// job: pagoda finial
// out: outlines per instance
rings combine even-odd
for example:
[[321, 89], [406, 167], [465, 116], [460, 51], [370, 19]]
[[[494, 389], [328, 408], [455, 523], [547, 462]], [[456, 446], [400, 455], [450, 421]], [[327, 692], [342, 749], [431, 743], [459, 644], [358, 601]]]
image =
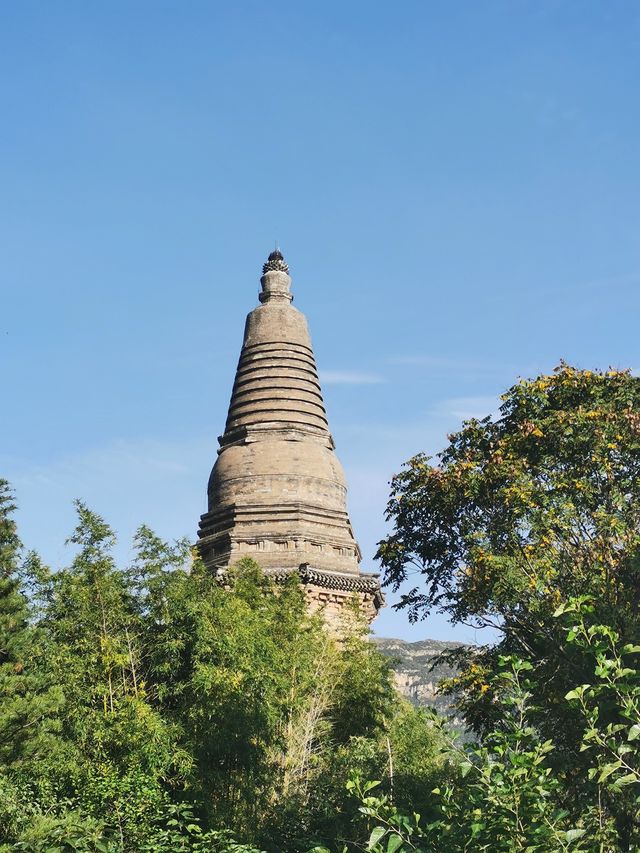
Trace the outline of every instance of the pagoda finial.
[[276, 247], [269, 255], [267, 260], [263, 266], [263, 275], [269, 272], [277, 271], [280, 272], [289, 273], [289, 269], [287, 264], [284, 259], [283, 255], [279, 248]]

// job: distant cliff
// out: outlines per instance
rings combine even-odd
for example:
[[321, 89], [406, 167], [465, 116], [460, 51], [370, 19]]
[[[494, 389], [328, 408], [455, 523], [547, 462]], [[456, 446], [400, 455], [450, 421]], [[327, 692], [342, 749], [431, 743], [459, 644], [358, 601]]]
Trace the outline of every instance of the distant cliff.
[[455, 642], [446, 642], [427, 639], [415, 642], [408, 642], [393, 638], [372, 637], [372, 640], [383, 654], [390, 658], [395, 677], [396, 684], [400, 692], [417, 705], [434, 707], [445, 714], [449, 709], [449, 697], [435, 694], [439, 680], [455, 675], [455, 669], [439, 664], [432, 670], [434, 660], [440, 653], [458, 648], [462, 644]]

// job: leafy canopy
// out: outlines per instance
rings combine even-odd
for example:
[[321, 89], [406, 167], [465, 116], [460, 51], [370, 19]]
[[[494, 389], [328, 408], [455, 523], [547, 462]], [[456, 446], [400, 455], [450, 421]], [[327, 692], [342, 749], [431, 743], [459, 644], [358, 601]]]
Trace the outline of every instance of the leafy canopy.
[[636, 611], [640, 579], [640, 379], [625, 371], [593, 372], [561, 364], [553, 374], [521, 381], [503, 394], [499, 417], [467, 421], [434, 462], [424, 455], [415, 456], [392, 482], [392, 494], [386, 513], [395, 530], [380, 544], [378, 554], [384, 568], [386, 582], [397, 587], [417, 570], [426, 585], [416, 586], [401, 598], [413, 619], [424, 617], [435, 607], [455, 620], [497, 625], [518, 635], [523, 642], [567, 598], [591, 591], [618, 619]]

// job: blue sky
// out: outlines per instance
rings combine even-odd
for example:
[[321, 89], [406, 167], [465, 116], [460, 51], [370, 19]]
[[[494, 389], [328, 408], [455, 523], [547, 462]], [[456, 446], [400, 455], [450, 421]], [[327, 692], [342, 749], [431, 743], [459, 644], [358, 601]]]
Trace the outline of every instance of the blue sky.
[[[256, 303], [261, 264], [277, 238], [291, 267], [296, 304], [309, 318], [334, 438], [349, 479], [351, 516], [369, 568], [384, 522], [389, 477], [416, 451], [438, 451], [463, 418], [495, 411], [499, 394], [518, 377], [550, 370], [562, 358], [585, 367], [640, 367], [638, 332], [640, 277], [640, 6], [630, 0], [511, 0], [507, 2], [184, 2], [23, 2], [3, 5], [0, 33], [0, 344], [4, 401], [0, 422], [0, 471], [17, 489], [22, 538], [55, 566], [72, 559], [64, 540], [73, 527], [72, 499], [81, 496], [117, 528], [123, 560], [133, 531], [144, 520], [168, 538], [194, 534], [229, 397], [246, 314]], [[404, 615], [385, 609], [375, 628], [383, 635], [474, 639], [468, 628], [451, 628], [440, 616], [410, 627]]]

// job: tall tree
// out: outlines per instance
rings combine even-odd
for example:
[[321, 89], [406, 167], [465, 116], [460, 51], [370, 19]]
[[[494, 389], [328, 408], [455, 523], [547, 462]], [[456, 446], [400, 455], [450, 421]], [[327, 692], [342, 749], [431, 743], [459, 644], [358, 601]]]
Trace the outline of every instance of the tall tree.
[[20, 557], [21, 545], [12, 516], [15, 509], [11, 492], [6, 481], [0, 479], [0, 760], [5, 767], [15, 767], [28, 758], [32, 760], [50, 748], [50, 736], [56, 728], [53, 716], [63, 702], [60, 689], [52, 685], [50, 676], [39, 666], [39, 654], [43, 637], [30, 623], [28, 602], [21, 589], [20, 572]]
[[575, 595], [591, 595], [597, 605], [593, 620], [611, 626], [625, 642], [637, 643], [640, 632], [640, 379], [627, 371], [593, 372], [561, 364], [554, 373], [516, 384], [503, 395], [499, 417], [467, 421], [436, 460], [417, 455], [394, 480], [387, 514], [395, 529], [378, 547], [387, 583], [397, 586], [418, 574], [420, 581], [400, 599], [413, 618], [422, 618], [437, 608], [455, 621], [496, 627], [503, 637], [496, 647], [470, 655], [459, 677], [449, 686], [457, 693], [468, 722], [479, 731], [496, 725], [497, 708], [490, 684], [501, 654], [514, 653], [534, 666], [539, 726], [559, 744], [554, 759], [567, 767], [580, 764], [581, 721], [560, 700], [575, 683], [588, 682], [593, 674], [590, 661], [566, 641], [565, 631], [552, 614]]
[[18, 822], [28, 809], [27, 800], [34, 791], [42, 764], [46, 763], [56, 751], [58, 726], [56, 715], [62, 704], [62, 693], [42, 664], [43, 634], [31, 624], [28, 602], [21, 588], [20, 571], [21, 546], [13, 516], [15, 507], [11, 491], [5, 480], [0, 480], [0, 785], [2, 789], [2, 804], [0, 808], [0, 836], [9, 831], [14, 817]]
[[63, 685], [67, 700], [62, 719], [64, 735], [75, 750], [74, 763], [63, 772], [70, 796], [82, 810], [102, 819], [106, 828], [131, 849], [151, 832], [151, 828], [161, 817], [172, 781], [179, 782], [190, 762], [176, 744], [174, 727], [154, 709], [144, 675], [139, 609], [135, 604], [132, 589], [126, 575], [118, 570], [111, 551], [116, 538], [107, 523], [81, 502], [77, 502], [78, 524], [69, 542], [79, 548], [71, 566], [52, 575], [49, 602], [41, 619], [50, 641], [49, 665]]
[[[242, 851], [233, 836], [275, 852], [305, 853], [314, 842], [355, 836], [356, 803], [344, 787], [353, 769], [391, 782], [393, 764], [411, 749], [419, 766], [414, 723], [395, 724], [399, 717], [388, 665], [362, 633], [334, 638], [319, 615], [311, 615], [296, 577], [277, 587], [248, 559], [230, 570], [223, 588], [184, 543], [166, 544], [145, 526], [135, 536], [136, 557], [129, 571], [119, 571], [113, 555], [114, 533], [102, 518], [78, 501], [78, 524], [69, 542], [77, 549], [71, 565], [51, 573], [31, 554], [22, 566], [9, 491], [3, 483], [0, 523], [0, 850], [42, 851], [68, 849], [118, 851]], [[410, 798], [412, 783], [406, 773], [395, 789]], [[20, 586], [21, 574], [36, 606], [31, 608]], [[418, 752], [432, 762], [422, 742]], [[430, 773], [420, 775], [423, 788]]]

